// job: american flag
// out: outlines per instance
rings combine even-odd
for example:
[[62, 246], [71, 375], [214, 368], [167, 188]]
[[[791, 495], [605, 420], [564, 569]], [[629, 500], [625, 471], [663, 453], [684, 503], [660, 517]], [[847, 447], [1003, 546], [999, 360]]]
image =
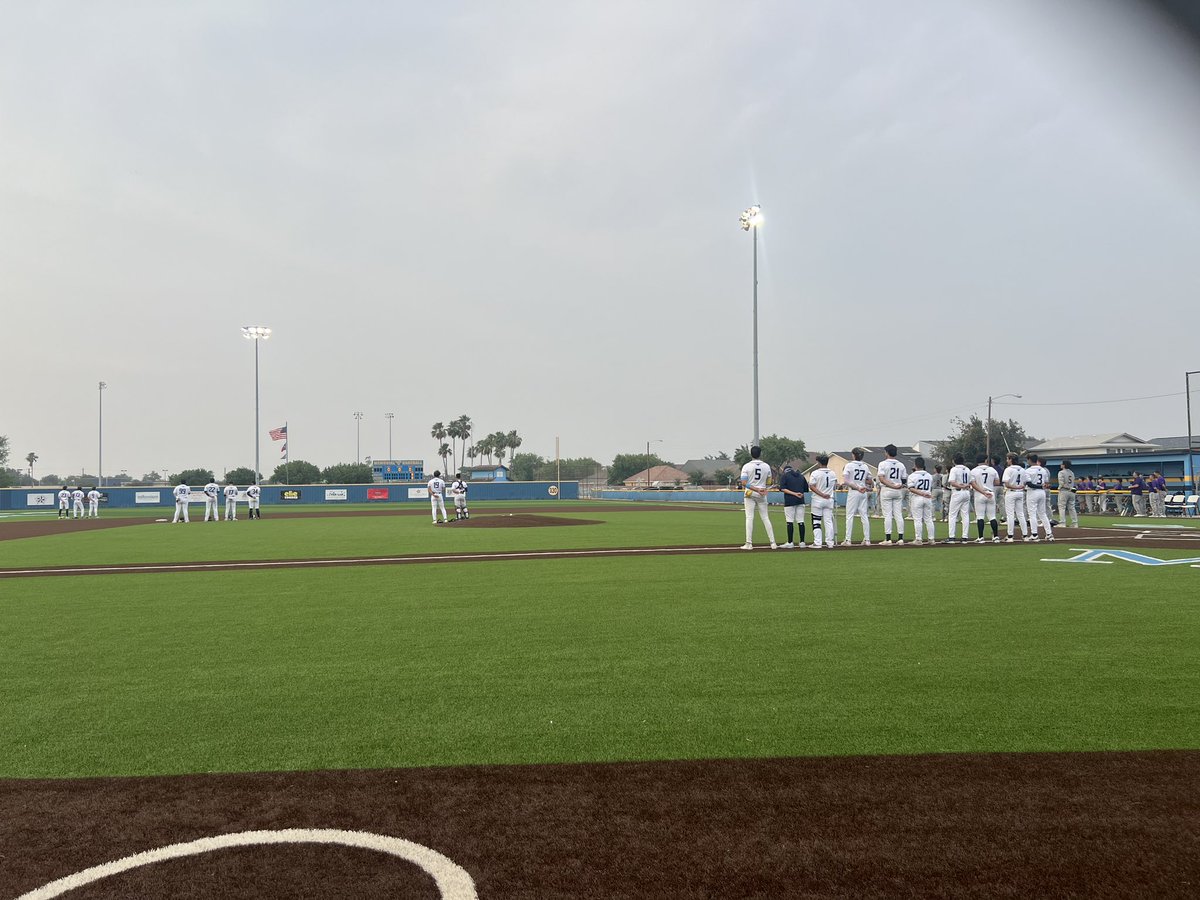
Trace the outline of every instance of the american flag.
[[269, 434], [272, 441], [286, 440], [287, 436], [287, 427], [286, 425], [282, 427], [270, 430]]

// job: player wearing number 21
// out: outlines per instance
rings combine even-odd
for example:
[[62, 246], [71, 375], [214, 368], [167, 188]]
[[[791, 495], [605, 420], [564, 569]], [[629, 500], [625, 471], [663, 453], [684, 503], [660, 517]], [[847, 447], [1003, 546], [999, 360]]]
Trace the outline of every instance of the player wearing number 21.
[[745, 531], [746, 540], [741, 549], [753, 550], [754, 516], [756, 512], [763, 523], [772, 550], [777, 547], [768, 513], [768, 501], [767, 497], [771, 475], [771, 467], [761, 460], [761, 448], [753, 445], [750, 449], [751, 460], [743, 466], [740, 478], [744, 491], [744, 503], [746, 524]]

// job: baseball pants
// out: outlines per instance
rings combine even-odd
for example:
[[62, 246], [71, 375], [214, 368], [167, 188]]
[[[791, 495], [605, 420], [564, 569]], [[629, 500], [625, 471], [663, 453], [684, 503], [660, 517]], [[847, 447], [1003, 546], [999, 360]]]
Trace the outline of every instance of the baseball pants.
[[966, 489], [953, 491], [949, 507], [949, 537], [952, 539], [956, 537], [958, 526], [961, 520], [962, 537], [965, 539], [969, 537], [970, 516], [970, 503], [972, 490]]
[[834, 514], [834, 502], [832, 498], [827, 499], [814, 496], [811, 505], [811, 510], [813, 534], [813, 547], [819, 547], [822, 543], [831, 548], [836, 545], [836, 528]]
[[181, 516], [185, 523], [189, 523], [189, 502], [186, 500], [177, 500], [174, 517], [172, 522], [177, 524]]
[[989, 497], [981, 493], [975, 492], [974, 499], [974, 506], [975, 516], [977, 520], [986, 521], [996, 520], [996, 502], [994, 494]]
[[435, 524], [438, 520], [439, 509], [443, 520], [448, 522], [448, 516], [443, 496], [439, 494], [430, 496], [432, 516]]
[[1006, 491], [1004, 500], [1005, 504], [1007, 536], [1011, 538], [1015, 536], [1018, 524], [1023, 538], [1029, 536], [1030, 532], [1029, 524], [1027, 519], [1026, 496], [1025, 492], [1010, 489]]
[[870, 492], [864, 493], [850, 488], [847, 495], [845, 527], [845, 539], [850, 542], [853, 537], [854, 521], [856, 517], [862, 522], [863, 541], [870, 541], [869, 508]]
[[1043, 489], [1026, 491], [1026, 504], [1030, 531], [1036, 538], [1039, 524], [1043, 527], [1047, 538], [1052, 538], [1052, 528], [1048, 513], [1047, 492]]
[[75, 501], [73, 505], [73, 517], [77, 518], [79, 517], [83, 517], [84, 513], [83, 503], [81, 499], [80, 501]]
[[98, 518], [98, 511], [99, 501], [95, 500], [90, 500], [89, 503], [88, 513], [89, 517]]
[[[903, 541], [905, 530], [905, 522], [903, 514], [903, 491], [895, 489], [885, 488], [881, 490], [880, 498], [883, 513], [884, 529], [887, 539], [892, 539]], [[895, 533], [893, 533], [892, 522], [894, 518], [896, 525]]]
[[219, 511], [218, 500], [214, 497], [206, 497], [205, 502], [205, 522], [209, 521], [211, 516], [211, 521], [220, 521]]
[[1070, 490], [1060, 490], [1058, 494], [1059, 512], [1060, 525], [1067, 525], [1069, 519], [1074, 521], [1074, 527], [1079, 527], [1079, 519], [1076, 494]]
[[909, 509], [914, 522], [915, 536], [916, 541], [922, 541], [927, 537], [930, 542], [935, 542], [934, 527], [933, 504], [932, 498], [909, 494]]
[[226, 498], [225, 519], [227, 521], [236, 520], [236, 498]]
[[744, 504], [746, 520], [746, 544], [753, 544], [754, 515], [756, 511], [763, 523], [768, 537], [769, 543], [774, 544], [776, 543], [768, 513], [768, 502], [766, 496], [755, 494], [754, 496], [744, 497]]

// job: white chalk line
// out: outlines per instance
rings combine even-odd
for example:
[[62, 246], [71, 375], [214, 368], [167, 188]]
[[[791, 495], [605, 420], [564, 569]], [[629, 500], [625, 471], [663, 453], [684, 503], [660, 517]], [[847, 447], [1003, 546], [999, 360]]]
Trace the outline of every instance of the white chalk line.
[[333, 844], [375, 851], [405, 860], [417, 866], [433, 878], [443, 900], [478, 900], [474, 882], [466, 871], [443, 854], [423, 845], [403, 839], [366, 832], [331, 829], [282, 829], [232, 833], [174, 844], [139, 853], [83, 870], [56, 880], [19, 896], [16, 900], [45, 900], [114, 875], [156, 863], [236, 847], [284, 844]]

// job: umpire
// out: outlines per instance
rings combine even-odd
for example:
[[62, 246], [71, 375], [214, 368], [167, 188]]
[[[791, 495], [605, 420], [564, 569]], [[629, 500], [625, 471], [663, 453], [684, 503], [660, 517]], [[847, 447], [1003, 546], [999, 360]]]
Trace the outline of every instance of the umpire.
[[[785, 465], [779, 482], [779, 486], [784, 495], [785, 516], [787, 532], [787, 541], [783, 546], [789, 549], [797, 547], [805, 548], [805, 495], [809, 489], [807, 481], [803, 474], [789, 465]], [[794, 542], [794, 526], [799, 524], [799, 542]]]

